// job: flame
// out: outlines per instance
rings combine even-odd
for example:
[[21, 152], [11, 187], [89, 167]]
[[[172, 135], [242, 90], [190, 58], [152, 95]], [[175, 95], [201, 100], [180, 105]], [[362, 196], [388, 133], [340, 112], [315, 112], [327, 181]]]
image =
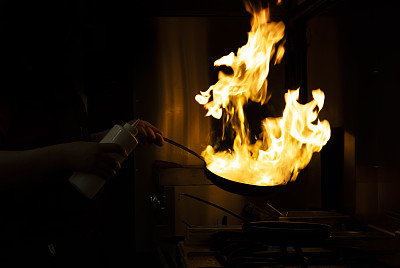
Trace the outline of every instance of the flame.
[[319, 89], [312, 91], [313, 100], [303, 105], [298, 102], [299, 90], [289, 90], [285, 95], [286, 106], [281, 117], [277, 118], [265, 118], [262, 122], [262, 132], [255, 143], [250, 143], [248, 124], [243, 107], [249, 100], [263, 104], [268, 101], [267, 88], [267, 79], [271, 59], [274, 59], [274, 64], [278, 64], [284, 55], [284, 37], [285, 27], [283, 23], [270, 21], [269, 9], [263, 9], [247, 4], [246, 9], [253, 15], [251, 30], [248, 34], [248, 41], [243, 47], [239, 48], [236, 55], [232, 52], [214, 62], [215, 66], [227, 65], [233, 69], [233, 75], [227, 75], [220, 71], [218, 82], [194, 97], [198, 103], [203, 105], [208, 111], [206, 115], [219, 119], [223, 117], [224, 128], [231, 127], [236, 133], [232, 150], [216, 152], [210, 144], [202, 153], [209, 170], [225, 178], [244, 183], [258, 185], [272, 185], [283, 184], [296, 179], [301, 169], [305, 168], [310, 161], [313, 153], [320, 151], [330, 138], [330, 128], [328, 120], [320, 121], [317, 116], [324, 103], [324, 93]]

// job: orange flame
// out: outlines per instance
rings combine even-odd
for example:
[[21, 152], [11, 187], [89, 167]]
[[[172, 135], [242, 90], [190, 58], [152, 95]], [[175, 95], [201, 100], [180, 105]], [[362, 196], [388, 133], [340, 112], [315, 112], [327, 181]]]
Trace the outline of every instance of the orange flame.
[[313, 153], [320, 151], [330, 138], [330, 127], [328, 121], [318, 121], [318, 114], [324, 103], [324, 94], [320, 89], [312, 91], [314, 100], [304, 105], [297, 102], [299, 95], [299, 90], [289, 90], [285, 95], [286, 106], [281, 118], [265, 118], [262, 122], [263, 131], [257, 141], [251, 145], [245, 114], [242, 107], [249, 100], [263, 104], [267, 101], [267, 78], [271, 59], [275, 57], [274, 64], [279, 63], [284, 54], [283, 42], [285, 27], [283, 23], [270, 21], [268, 9], [259, 9], [248, 4], [246, 8], [253, 16], [251, 30], [248, 34], [248, 43], [237, 50], [237, 55], [231, 53], [214, 62], [215, 66], [227, 65], [233, 69], [233, 75], [227, 75], [220, 72], [218, 82], [205, 91], [195, 97], [196, 101], [204, 106], [208, 111], [206, 115], [220, 119], [225, 111], [224, 128], [231, 125], [236, 134], [232, 150], [217, 152], [209, 144], [202, 154], [207, 164], [208, 169], [221, 176], [239, 182], [258, 185], [271, 185], [284, 184], [291, 180], [295, 180], [300, 170], [306, 167], [311, 159]]

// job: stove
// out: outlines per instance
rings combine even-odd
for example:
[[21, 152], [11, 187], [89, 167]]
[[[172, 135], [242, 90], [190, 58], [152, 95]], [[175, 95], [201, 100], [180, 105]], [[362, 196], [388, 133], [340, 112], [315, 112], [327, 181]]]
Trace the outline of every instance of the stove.
[[332, 231], [328, 239], [318, 243], [307, 243], [295, 245], [282, 245], [272, 244], [261, 241], [249, 240], [243, 232], [240, 226], [223, 228], [203, 227], [194, 227], [188, 228], [188, 235], [186, 239], [178, 243], [177, 258], [178, 267], [196, 268], [201, 267], [233, 267], [237, 268], [246, 267], [377, 267], [400, 267], [400, 239], [395, 235], [388, 234], [371, 228], [361, 231], [348, 230]]
[[[400, 214], [395, 210], [383, 210], [368, 217], [367, 213], [347, 213], [336, 210], [294, 210], [282, 211], [283, 202], [267, 203], [266, 199], [277, 200], [276, 196], [258, 199], [236, 195], [222, 190], [206, 181], [201, 167], [164, 166], [157, 170], [156, 182], [160, 187], [159, 197], [154, 199], [156, 226], [155, 231], [157, 250], [166, 267], [174, 268], [233, 267], [323, 267], [400, 267]], [[255, 222], [277, 222], [329, 225], [330, 232], [322, 239], [303, 239], [299, 242], [291, 242], [290, 236], [281, 233], [282, 237], [272, 234], [273, 238], [261, 235], [253, 234], [251, 238], [246, 233], [246, 228], [242, 229], [243, 223], [248, 221]], [[370, 206], [366, 211], [372, 211], [375, 206]], [[291, 200], [301, 200], [292, 196]], [[279, 204], [279, 209], [271, 205]]]

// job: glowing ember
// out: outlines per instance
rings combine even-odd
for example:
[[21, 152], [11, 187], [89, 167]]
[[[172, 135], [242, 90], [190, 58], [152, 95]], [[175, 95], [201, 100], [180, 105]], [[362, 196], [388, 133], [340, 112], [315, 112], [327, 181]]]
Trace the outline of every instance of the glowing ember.
[[303, 105], [297, 102], [299, 95], [299, 90], [289, 90], [285, 95], [286, 106], [283, 112], [283, 116], [278, 118], [265, 118], [262, 122], [262, 132], [255, 143], [250, 142], [248, 126], [243, 107], [249, 100], [263, 104], [267, 101], [267, 79], [271, 58], [275, 55], [274, 64], [279, 63], [283, 56], [284, 50], [282, 43], [285, 27], [283, 23], [270, 21], [268, 9], [258, 9], [248, 5], [245, 7], [253, 16], [251, 30], [248, 34], [248, 43], [240, 48], [235, 56], [233, 52], [215, 61], [214, 66], [225, 65], [231, 67], [233, 71], [232, 75], [219, 74], [219, 81], [207, 90], [196, 96], [197, 102], [203, 105], [208, 111], [206, 115], [219, 119], [224, 115], [223, 128], [232, 127], [236, 134], [232, 150], [215, 152], [212, 146], [208, 145], [202, 154], [207, 164], [208, 169], [222, 177], [243, 183], [259, 185], [271, 185], [284, 184], [291, 180], [295, 180], [300, 170], [306, 167], [310, 161], [313, 153], [320, 151], [330, 138], [330, 127], [328, 121], [319, 121], [318, 114], [324, 103], [324, 93], [319, 89], [313, 91], [313, 101]]

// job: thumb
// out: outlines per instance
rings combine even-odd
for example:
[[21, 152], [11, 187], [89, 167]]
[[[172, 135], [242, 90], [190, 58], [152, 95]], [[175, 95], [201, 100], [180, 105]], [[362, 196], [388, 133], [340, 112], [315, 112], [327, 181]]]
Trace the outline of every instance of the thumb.
[[105, 153], [117, 153], [125, 157], [127, 157], [128, 156], [126, 151], [121, 145], [113, 143], [100, 143], [100, 149]]

